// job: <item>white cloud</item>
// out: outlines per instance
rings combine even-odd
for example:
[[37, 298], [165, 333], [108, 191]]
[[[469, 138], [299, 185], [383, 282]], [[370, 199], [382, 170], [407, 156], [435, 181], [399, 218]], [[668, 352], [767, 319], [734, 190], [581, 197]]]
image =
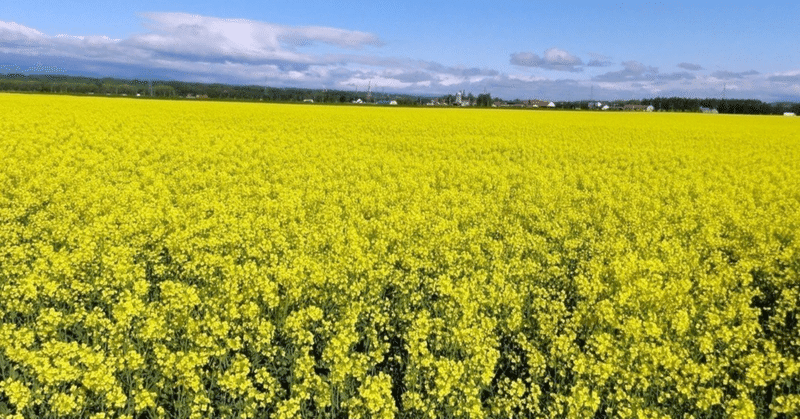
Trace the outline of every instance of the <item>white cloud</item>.
[[367, 46], [380, 46], [381, 42], [377, 36], [369, 33], [335, 28], [310, 26], [294, 27], [241, 19], [225, 19], [180, 13], [146, 13], [142, 15], [149, 21], [145, 24], [152, 32], [133, 36], [125, 41], [126, 45], [155, 54], [180, 55], [190, 59], [226, 60], [256, 62], [284, 61], [292, 63], [309, 64], [319, 61], [317, 57], [296, 51], [302, 47], [318, 43], [340, 48], [352, 49]]
[[584, 70], [580, 66], [584, 65], [581, 59], [563, 50], [556, 48], [549, 48], [541, 58], [536, 54], [531, 52], [524, 52], [512, 53], [510, 57], [510, 63], [517, 66], [541, 68], [560, 71], [579, 72]]
[[330, 27], [308, 26], [300, 26], [294, 27], [244, 19], [227, 19], [180, 13], [144, 13], [141, 15], [150, 21], [146, 26], [155, 32], [164, 34], [176, 40], [187, 40], [212, 46], [223, 46], [234, 50], [253, 51], [271, 51], [279, 49], [284, 45], [299, 46], [308, 45], [318, 42], [346, 48], [358, 48], [369, 45], [378, 46], [383, 44], [376, 35], [364, 32]]
[[382, 45], [376, 34], [335, 28], [309, 26], [293, 27], [239, 19], [224, 19], [178, 13], [145, 13], [146, 27], [151, 31], [120, 40], [102, 36], [86, 36], [67, 34], [48, 36], [34, 29], [11, 22], [0, 22], [0, 51], [10, 54], [63, 57], [111, 63], [135, 63], [142, 66], [153, 66], [160, 62], [186, 61], [191, 62], [240, 62], [267, 64], [280, 63], [306, 65], [325, 62], [328, 58], [298, 52], [304, 46], [319, 43], [335, 48], [350, 49]]
[[546, 50], [544, 56], [544, 61], [549, 64], [553, 65], [566, 66], [572, 66], [579, 65], [583, 64], [581, 59], [563, 50], [556, 48], [551, 48]]
[[8, 22], [0, 21], [0, 38], [4, 43], [6, 42], [13, 43], [36, 42], [47, 37], [44, 34], [34, 29], [12, 22]]
[[[304, 26], [295, 27], [241, 19], [225, 19], [181, 13], [144, 13], [146, 31], [124, 39], [66, 34], [50, 36], [16, 23], [0, 22], [0, 51], [14, 56], [45, 57], [70, 60], [82, 69], [113, 68], [138, 68], [137, 74], [179, 73], [194, 80], [217, 77], [217, 81], [249, 83], [266, 81], [277, 86], [325, 86], [345, 89], [356, 80], [365, 86], [371, 79], [386, 86], [408, 87], [434, 84], [479, 82], [499, 74], [496, 70], [458, 66], [446, 66], [436, 62], [374, 55], [372, 48], [363, 53], [358, 52], [370, 47], [380, 47], [382, 43], [376, 35], [365, 32], [326, 27]], [[321, 45], [311, 50], [327, 52], [308, 53], [308, 45]]]

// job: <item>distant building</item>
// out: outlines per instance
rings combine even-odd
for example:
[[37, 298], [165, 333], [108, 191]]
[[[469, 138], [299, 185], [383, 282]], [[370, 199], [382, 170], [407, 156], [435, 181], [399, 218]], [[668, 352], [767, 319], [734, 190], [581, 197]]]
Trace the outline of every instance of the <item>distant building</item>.
[[548, 107], [551, 102], [549, 102], [542, 100], [530, 100], [525, 103], [528, 106], [536, 108], [541, 107]]
[[395, 100], [391, 100], [389, 103], [389, 105], [398, 105], [397, 101]]
[[793, 112], [786, 112], [782, 115], [787, 116], [795, 116], [797, 115]]
[[304, 99], [304, 102], [307, 103], [314, 103], [314, 100], [312, 99]]
[[604, 111], [610, 109], [609, 105], [605, 105], [600, 109]]
[[716, 114], [718, 113], [717, 109], [710, 108], [706, 107], [700, 107], [700, 112], [703, 113]]
[[467, 95], [465, 91], [463, 90], [457, 92], [453, 104], [455, 106], [460, 106], [465, 107], [470, 106], [474, 106], [474, 99], [470, 99], [470, 95]]
[[648, 107], [644, 105], [636, 105], [631, 104], [627, 105], [624, 105], [623, 110], [626, 111], [646, 111]]

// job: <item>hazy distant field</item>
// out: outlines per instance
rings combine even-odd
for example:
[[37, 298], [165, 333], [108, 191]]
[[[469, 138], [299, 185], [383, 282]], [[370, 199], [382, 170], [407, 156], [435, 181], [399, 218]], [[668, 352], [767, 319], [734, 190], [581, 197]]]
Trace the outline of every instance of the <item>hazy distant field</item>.
[[680, 114], [310, 106], [5, 95], [0, 95], [0, 413], [14, 417], [220, 417], [483, 418], [534, 417], [794, 417], [800, 410], [800, 237], [800, 118]]

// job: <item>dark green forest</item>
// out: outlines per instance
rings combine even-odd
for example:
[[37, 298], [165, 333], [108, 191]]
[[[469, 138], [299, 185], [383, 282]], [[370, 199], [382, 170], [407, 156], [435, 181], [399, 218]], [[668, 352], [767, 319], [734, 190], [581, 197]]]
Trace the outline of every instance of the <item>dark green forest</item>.
[[359, 99], [367, 103], [387, 104], [394, 99], [399, 105], [410, 105], [423, 103], [426, 99], [421, 96], [376, 92], [311, 89], [246, 85], [214, 84], [177, 81], [166, 81], [107, 78], [95, 78], [76, 76], [7, 74], [0, 76], [0, 91], [30, 92], [69, 94], [152, 97], [161, 98], [178, 98], [270, 101], [275, 102], [302, 102], [312, 100], [316, 103], [349, 103]]

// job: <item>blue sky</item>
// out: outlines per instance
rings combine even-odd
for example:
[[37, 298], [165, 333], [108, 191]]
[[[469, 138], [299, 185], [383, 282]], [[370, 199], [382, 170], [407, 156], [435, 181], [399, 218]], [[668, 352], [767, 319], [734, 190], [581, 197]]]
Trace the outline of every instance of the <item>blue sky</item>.
[[536, 98], [552, 100], [623, 99], [662, 96], [720, 97], [724, 88], [726, 96], [767, 100], [800, 100], [800, 2], [537, 2], [349, 1], [261, 1], [257, 2], [173, 1], [166, 8], [163, 2], [135, 0], [112, 2], [91, 0], [78, 2], [6, 2], [0, 10], [0, 72], [59, 72], [100, 76], [143, 77], [196, 81], [363, 90], [368, 85], [389, 92], [444, 94], [464, 90], [478, 94], [485, 90], [504, 98]]

